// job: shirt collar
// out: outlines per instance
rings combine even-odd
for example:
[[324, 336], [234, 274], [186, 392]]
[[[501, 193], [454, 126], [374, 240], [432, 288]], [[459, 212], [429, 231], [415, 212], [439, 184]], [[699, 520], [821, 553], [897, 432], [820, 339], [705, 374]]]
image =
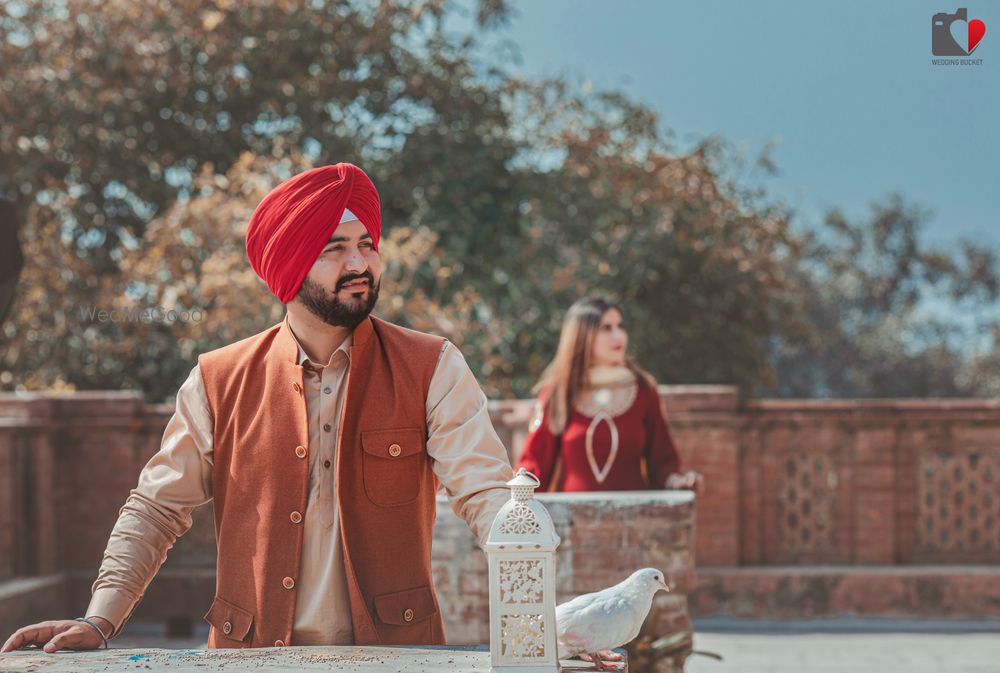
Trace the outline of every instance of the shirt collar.
[[[297, 355], [296, 364], [301, 365], [308, 363], [318, 367], [326, 366], [330, 362], [318, 365], [309, 358], [297, 337], [291, 329], [289, 324], [289, 332], [297, 348]], [[350, 349], [354, 342], [354, 332], [352, 330], [334, 352], [331, 356], [330, 363], [338, 351], [343, 351], [346, 357], [350, 360]]]

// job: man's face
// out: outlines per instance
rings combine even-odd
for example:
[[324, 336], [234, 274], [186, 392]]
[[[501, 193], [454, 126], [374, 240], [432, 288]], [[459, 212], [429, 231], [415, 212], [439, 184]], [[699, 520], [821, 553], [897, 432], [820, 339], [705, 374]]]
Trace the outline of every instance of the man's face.
[[368, 316], [377, 302], [380, 279], [380, 259], [370, 236], [361, 221], [353, 220], [339, 225], [311, 268], [296, 296], [308, 310], [330, 325], [353, 328]]

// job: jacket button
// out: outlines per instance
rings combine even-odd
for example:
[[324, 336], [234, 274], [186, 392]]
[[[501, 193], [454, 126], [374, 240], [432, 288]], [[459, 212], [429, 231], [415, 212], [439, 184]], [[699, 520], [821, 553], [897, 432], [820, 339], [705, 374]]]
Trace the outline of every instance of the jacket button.
[[295, 584], [294, 580], [290, 577], [285, 577], [282, 581], [284, 588], [289, 589], [294, 588]]
[[389, 455], [393, 457], [398, 457], [401, 453], [401, 447], [395, 443], [389, 446], [388, 451]]
[[276, 640], [274, 644], [275, 647], [282, 647], [285, 645], [284, 641], [279, 639], [280, 640]]
[[305, 447], [300, 445], [295, 448], [295, 453], [298, 458], [305, 458], [307, 452]]
[[298, 511], [294, 511], [290, 513], [290, 518], [291, 522], [297, 524], [302, 521], [302, 515]]
[[232, 625], [230, 621], [226, 621], [223, 626], [223, 630], [222, 628], [224, 634], [229, 635], [232, 631]]
[[298, 382], [294, 382], [293, 385], [294, 390], [298, 393], [302, 392], [302, 387]]
[[403, 619], [407, 622], [411, 622], [414, 618], [414, 613], [412, 609], [407, 608], [403, 614]]

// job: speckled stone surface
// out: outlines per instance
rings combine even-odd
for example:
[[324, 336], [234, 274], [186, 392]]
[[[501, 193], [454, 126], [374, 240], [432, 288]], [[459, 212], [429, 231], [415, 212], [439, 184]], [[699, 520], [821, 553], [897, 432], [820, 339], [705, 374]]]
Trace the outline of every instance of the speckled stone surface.
[[[490, 653], [485, 647], [449, 647], [431, 648], [387, 647], [294, 647], [242, 649], [188, 649], [112, 648], [105, 650], [48, 654], [38, 650], [23, 650], [0, 655], [0, 671], [7, 673], [99, 673], [107, 671], [169, 671], [180, 673], [295, 671], [332, 671], [378, 673], [488, 673], [490, 669]], [[563, 670], [594, 670], [593, 665], [582, 660], [563, 661]]]

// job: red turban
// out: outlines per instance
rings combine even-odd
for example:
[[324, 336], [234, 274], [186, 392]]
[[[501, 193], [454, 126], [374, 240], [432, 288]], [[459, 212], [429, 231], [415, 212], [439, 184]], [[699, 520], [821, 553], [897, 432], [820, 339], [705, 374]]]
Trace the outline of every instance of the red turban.
[[281, 183], [263, 199], [256, 209], [249, 223], [246, 239], [247, 256], [255, 272], [265, 281], [272, 292], [282, 303], [287, 303], [295, 296], [313, 264], [341, 222], [346, 208], [360, 220], [371, 236], [374, 248], [377, 252], [381, 227], [380, 200], [373, 183], [361, 169], [351, 163], [339, 163], [305, 171]]

